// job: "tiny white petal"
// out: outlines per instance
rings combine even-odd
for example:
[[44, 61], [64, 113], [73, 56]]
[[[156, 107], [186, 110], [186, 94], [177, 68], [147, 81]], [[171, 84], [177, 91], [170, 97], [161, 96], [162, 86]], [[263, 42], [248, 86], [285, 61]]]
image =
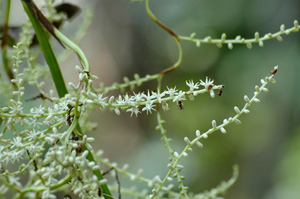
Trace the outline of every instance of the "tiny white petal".
[[245, 102], [249, 102], [250, 101], [247, 95], [245, 95], [244, 98]]
[[241, 124], [241, 121], [237, 119], [235, 121], [236, 124]]
[[174, 155], [174, 157], [177, 158], [179, 157], [179, 155], [175, 150]]
[[114, 110], [117, 115], [120, 115], [120, 110], [117, 108], [114, 109]]
[[173, 168], [172, 164], [168, 164], [167, 166], [169, 169], [173, 169]]
[[240, 112], [240, 111], [238, 107], [236, 106], [235, 105], [234, 110], [238, 115]]
[[182, 170], [184, 169], [184, 166], [183, 165], [179, 165], [179, 163], [176, 167], [177, 169]]
[[107, 184], [107, 179], [101, 179], [99, 182], [100, 185]]
[[[214, 119], [212, 122], [212, 127], [215, 128], [217, 127], [216, 122]], [[204, 135], [203, 134], [203, 136], [204, 136]]]
[[211, 89], [210, 91], [210, 95], [213, 99], [215, 96], [215, 94], [213, 89]]
[[196, 135], [198, 138], [201, 134], [200, 135], [200, 130], [196, 130]]
[[126, 163], [126, 164], [123, 165], [122, 170], [126, 170], [129, 166], [130, 165]]
[[91, 142], [95, 141], [95, 138], [92, 137], [88, 137], [87, 140], [87, 142]]
[[184, 140], [188, 146], [190, 143], [190, 141], [188, 137], [184, 137]]
[[87, 150], [83, 152], [82, 156], [85, 157], [88, 155], [89, 151]]
[[276, 80], [273, 78], [268, 79], [270, 80], [270, 82], [274, 84], [275, 82], [276, 84]]
[[100, 166], [98, 165], [96, 165], [92, 167], [92, 169], [93, 171], [101, 169], [100, 168]]
[[250, 110], [246, 109], [245, 109], [242, 111], [246, 114], [250, 113]]
[[255, 100], [253, 101], [257, 103], [261, 101], [257, 98], [252, 99]]
[[203, 144], [199, 141], [196, 142], [196, 143], [199, 148], [203, 148]]
[[260, 89], [256, 84], [255, 89], [257, 92], [260, 92]]
[[167, 177], [167, 180], [170, 182], [174, 181], [173, 180], [173, 178], [169, 177]]
[[114, 100], [114, 96], [111, 96], [108, 103], [111, 104], [113, 101]]
[[221, 127], [220, 130], [224, 135], [226, 132], [225, 128]]

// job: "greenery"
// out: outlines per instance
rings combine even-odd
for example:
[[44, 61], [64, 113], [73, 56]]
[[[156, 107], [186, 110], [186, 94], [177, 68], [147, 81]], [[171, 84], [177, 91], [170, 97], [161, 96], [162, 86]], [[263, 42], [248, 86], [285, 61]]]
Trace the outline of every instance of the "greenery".
[[[11, 8], [11, 0], [1, 3], [1, 18], [4, 24], [1, 30], [1, 51], [2, 55], [0, 81], [1, 104], [0, 149], [0, 198], [44, 198], [175, 198], [216, 199], [226, 197], [227, 192], [231, 197], [245, 196], [236, 190], [236, 194], [229, 194], [238, 181], [247, 181], [248, 176], [243, 174], [239, 176], [239, 169], [243, 173], [244, 161], [252, 162], [247, 150], [257, 154], [268, 153], [263, 146], [272, 135], [263, 132], [274, 131], [276, 118], [265, 119], [265, 113], [277, 108], [271, 106], [272, 96], [259, 102], [265, 97], [263, 93], [273, 93], [268, 89], [283, 66], [279, 69], [277, 65], [257, 70], [257, 61], [249, 60], [248, 74], [243, 75], [234, 57], [232, 63], [233, 67], [197, 69], [187, 66], [197, 62], [198, 56], [190, 57], [194, 52], [188, 44], [203, 48], [212, 45], [233, 52], [243, 52], [242, 46], [259, 52], [256, 46], [267, 48], [265, 42], [274, 40], [283, 41], [283, 36], [299, 30], [298, 21], [294, 21], [292, 27], [280, 26], [279, 31], [263, 34], [255, 32], [252, 37], [244, 38], [238, 35], [232, 39], [225, 33], [220, 33], [220, 37], [206, 36], [202, 37], [193, 32], [186, 35], [176, 34], [187, 30], [166, 26], [152, 7], [150, 0], [138, 1], [120, 1], [119, 4], [141, 9], [152, 22], [149, 26], [152, 31], [158, 27], [165, 32], [158, 32], [165, 37], [159, 38], [154, 36], [159, 42], [150, 42], [152, 46], [143, 53], [134, 55], [138, 66], [145, 62], [146, 67], [133, 74], [131, 70], [123, 71], [123, 82], [113, 82], [109, 87], [105, 81], [106, 71], [102, 69], [99, 76], [96, 67], [102, 63], [92, 64], [86, 49], [77, 43], [83, 40], [96, 12], [87, 6], [82, 6], [80, 16], [78, 6], [51, 0], [47, 0], [41, 5], [37, 5], [31, 0], [22, 0], [23, 11], [29, 17], [28, 21], [24, 22], [16, 39], [11, 33], [10, 17], [18, 14]], [[291, 194], [288, 177], [292, 175], [283, 171], [282, 183], [276, 183], [264, 197], [274, 198]], [[162, 57], [163, 52], [158, 45], [161, 40], [166, 41], [166, 45], [176, 57], [173, 64], [168, 65]], [[69, 77], [64, 71], [69, 60], [76, 60], [77, 64], [68, 69], [76, 72], [79, 79], [65, 83]], [[205, 57], [201, 60], [210, 60], [216, 53], [206, 48]], [[215, 175], [212, 168], [219, 165], [225, 169]], [[157, 56], [158, 63], [152, 60], [147, 63], [149, 54]], [[141, 127], [131, 127], [132, 121], [138, 121]], [[298, 164], [294, 161], [285, 160], [280, 164]], [[65, 33], [73, 24], [76, 30]], [[239, 152], [245, 159], [235, 158]], [[291, 148], [289, 154], [293, 154], [297, 149]], [[259, 74], [259, 79], [255, 86], [254, 80]], [[204, 68], [214, 64], [203, 63]], [[230, 124], [239, 124], [235, 130]], [[243, 94], [232, 91], [238, 88]], [[233, 131], [245, 132], [243, 136]], [[214, 70], [220, 71], [220, 75], [215, 75]], [[244, 76], [251, 76], [250, 83]], [[107, 156], [102, 152], [107, 149], [109, 151]], [[92, 41], [91, 50], [97, 41]], [[75, 22], [64, 22], [72, 18]], [[257, 193], [252, 193], [255, 198], [259, 197]], [[215, 107], [208, 104], [217, 102]], [[122, 38], [122, 33], [114, 34]], [[253, 114], [241, 117], [250, 113], [250, 107]], [[217, 77], [215, 82], [211, 75]], [[126, 77], [126, 73], [134, 78]], [[150, 152], [146, 149], [150, 144]], [[251, 134], [255, 136], [243, 137]], [[120, 118], [126, 118], [123, 122]]]

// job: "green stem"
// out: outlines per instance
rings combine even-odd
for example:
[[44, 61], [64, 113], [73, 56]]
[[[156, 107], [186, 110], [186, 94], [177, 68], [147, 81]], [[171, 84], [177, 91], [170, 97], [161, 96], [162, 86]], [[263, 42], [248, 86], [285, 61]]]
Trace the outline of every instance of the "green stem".
[[153, 13], [152, 12], [149, 6], [149, 0], [146, 0], [145, 3], [146, 11], [150, 18], [158, 25], [172, 36], [176, 43], [178, 48], [179, 53], [178, 58], [176, 63], [175, 63], [170, 67], [160, 72], [160, 74], [165, 74], [169, 72], [170, 72], [175, 69], [181, 64], [182, 58], [182, 50], [179, 37], [169, 28], [157, 19]]
[[[12, 72], [11, 68], [9, 66], [9, 60], [7, 56], [7, 46], [8, 28], [9, 20], [10, 10], [11, 0], [7, 0], [5, 15], [3, 29], [3, 37], [1, 45], [2, 51], [2, 55], [4, 67], [6, 73], [10, 80], [14, 79], [14, 74]], [[12, 83], [13, 86], [16, 90], [16, 86], [15, 83]]]
[[87, 59], [85, 55], [78, 45], [77, 45], [69, 39], [62, 33], [58, 30], [59, 29], [54, 28], [54, 32], [57, 37], [58, 38], [67, 46], [75, 52], [79, 57], [82, 63], [84, 70], [90, 72], [90, 66]]

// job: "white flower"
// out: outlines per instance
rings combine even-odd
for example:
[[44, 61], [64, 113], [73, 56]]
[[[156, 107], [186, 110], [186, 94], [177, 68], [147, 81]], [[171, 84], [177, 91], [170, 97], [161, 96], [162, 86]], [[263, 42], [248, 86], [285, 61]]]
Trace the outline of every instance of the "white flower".
[[124, 103], [125, 105], [125, 102], [121, 96], [120, 94], [118, 100], [116, 100], [117, 104], [123, 105]]
[[190, 82], [186, 82], [186, 85], [190, 87], [190, 91], [193, 91], [195, 89], [199, 89], [199, 83], [198, 81], [195, 85], [193, 81], [193, 80], [188, 81]]
[[15, 185], [18, 187], [22, 187], [22, 185], [19, 181], [20, 179], [21, 178], [17, 177], [10, 175], [9, 177], [8, 175], [9, 182], [10, 184]]
[[13, 138], [13, 142], [11, 148], [15, 148], [14, 147], [18, 148], [23, 146], [22, 140], [21, 137], [18, 136]]
[[213, 89], [211, 89], [210, 91], [210, 95], [213, 99], [215, 96], [215, 94]]
[[15, 103], [17, 102], [13, 103], [12, 102], [11, 110], [9, 113], [14, 114], [22, 114], [23, 113], [22, 109], [23, 110], [22, 104], [20, 103]]
[[28, 148], [30, 155], [33, 155], [39, 152], [40, 149], [41, 151], [41, 147], [37, 144], [32, 144], [31, 146], [30, 144]]
[[37, 108], [35, 107], [30, 110], [31, 113], [35, 114], [36, 118], [37, 117], [44, 114], [45, 112], [45, 108], [40, 105], [39, 108]]
[[143, 111], [147, 111], [147, 115], [148, 115], [149, 111], [151, 115], [153, 109], [154, 111], [156, 110], [152, 107], [155, 107], [155, 104], [154, 106], [152, 100], [150, 103], [146, 103], [145, 107], [141, 110]]
[[206, 90], [210, 90], [212, 88], [214, 80], [212, 80], [209, 78], [207, 76], [205, 82], [201, 80], [200, 81], [200, 85], [204, 86]]
[[177, 89], [176, 91], [176, 86], [173, 88], [168, 88], [167, 86], [168, 91], [165, 92], [170, 95], [172, 98], [173, 96], [178, 94], [177, 90], [178, 91]]
[[8, 157], [11, 162], [14, 163], [14, 161], [20, 162], [18, 161], [24, 157], [24, 153], [25, 151], [24, 149], [22, 150], [14, 151], [10, 152], [9, 156]]
[[55, 107], [60, 111], [70, 110], [69, 109], [68, 102], [67, 101], [63, 101], [59, 103], [58, 106], [59, 107]]
[[156, 92], [152, 92], [152, 96], [154, 96], [154, 98], [157, 98], [158, 102], [161, 103], [162, 96], [163, 98], [165, 94], [164, 92], [162, 93], [161, 94], [159, 88], [156, 94]]
[[185, 98], [185, 95], [186, 93], [182, 91], [179, 91], [178, 95], [174, 97], [173, 102], [178, 102], [183, 100], [187, 100]]
[[133, 113], [137, 116], [138, 113], [140, 113], [138, 106], [133, 106], [135, 107], [132, 107], [126, 110], [126, 112], [131, 112], [131, 118], [133, 114]]
[[143, 97], [147, 100], [145, 101], [150, 101], [156, 97], [152, 95], [151, 95], [149, 91], [149, 89], [147, 95], [143, 94], [142, 93]]
[[107, 97], [104, 97], [103, 99], [103, 93], [102, 93], [98, 95], [98, 103], [102, 108], [106, 108], [104, 107], [108, 104], [104, 101], [106, 101]]
[[143, 96], [143, 94], [139, 93], [138, 94], [134, 93], [134, 97], [133, 97], [136, 102], [143, 102], [144, 101]]
[[124, 97], [124, 101], [123, 99], [124, 104], [134, 106], [135, 105], [133, 100], [132, 97], [130, 97], [127, 93]]
[[33, 129], [33, 130], [29, 132], [27, 136], [29, 138], [29, 142], [30, 141], [37, 139], [39, 137], [40, 131], [35, 131], [35, 129]]

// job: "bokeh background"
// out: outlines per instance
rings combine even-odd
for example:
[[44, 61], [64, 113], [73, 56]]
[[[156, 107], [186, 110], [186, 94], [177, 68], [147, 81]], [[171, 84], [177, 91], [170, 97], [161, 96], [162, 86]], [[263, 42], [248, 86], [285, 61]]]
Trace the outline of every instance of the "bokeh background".
[[[182, 139], [186, 136], [193, 138], [197, 129], [203, 132], [210, 128], [213, 119], [220, 123], [226, 118], [234, 115], [233, 106], [243, 107], [243, 95], [252, 96], [255, 85], [260, 84], [260, 79], [268, 75], [275, 65], [279, 65], [276, 84], [269, 84], [270, 93], [264, 93], [260, 96], [261, 102], [250, 107], [251, 114], [242, 116], [242, 125], [231, 125], [226, 128], [228, 133], [224, 135], [217, 131], [203, 142], [204, 149], [195, 148], [189, 156], [180, 161], [186, 168], [182, 171], [186, 177], [185, 184], [189, 186], [191, 191], [197, 193], [217, 186], [221, 181], [229, 179], [232, 174], [232, 165], [239, 164], [240, 174], [238, 181], [226, 194], [226, 198], [261, 199], [278, 199], [276, 198], [300, 199], [300, 102], [300, 33], [292, 33], [283, 37], [283, 42], [279, 42], [275, 39], [267, 41], [262, 49], [255, 43], [250, 51], [245, 45], [234, 45], [231, 51], [226, 46], [219, 48], [214, 45], [202, 44], [199, 48], [193, 43], [182, 41], [183, 59], [181, 66], [164, 77], [163, 86], [176, 87], [180, 89], [188, 89], [184, 81], [192, 79], [196, 81], [207, 76], [213, 78], [216, 84], [222, 84], [226, 86], [221, 97], [211, 98], [207, 95], [196, 97], [194, 101], [184, 101], [184, 110], [179, 110], [176, 104], [170, 104], [170, 111], [161, 114], [166, 123], [167, 135], [174, 140], [171, 145], [179, 152], [186, 145]], [[89, 1], [71, 1], [85, 8], [89, 7], [94, 10], [94, 18], [87, 33], [80, 43], [90, 62], [93, 71], [105, 85], [110, 85], [114, 82], [122, 82], [123, 76], [128, 76], [131, 80], [136, 72], [141, 76], [157, 73], [173, 64], [177, 58], [177, 48], [172, 38], [152, 21], [146, 13], [144, 3], [132, 3], [128, 0], [121, 1], [93, 0]], [[256, 31], [263, 35], [270, 32], [277, 32], [281, 24], [285, 24], [287, 28], [292, 27], [294, 19], [300, 19], [300, 2], [296, 0], [233, 0], [229, 1], [211, 0], [192, 0], [188, 1], [172, 0], [151, 0], [150, 6], [154, 14], [178, 35], [188, 36], [193, 32], [197, 33], [197, 38], [203, 38], [209, 35], [213, 38], [220, 38], [222, 33], [226, 33], [228, 38], [234, 38], [238, 35], [247, 38], [253, 38]], [[97, 110], [91, 115], [91, 120], [99, 125], [90, 135], [96, 137], [95, 148], [104, 150], [106, 157], [120, 165], [130, 163], [129, 171], [135, 172], [143, 167], [145, 176], [151, 178], [155, 175], [165, 176], [167, 170], [168, 152], [163, 147], [164, 143], [160, 141], [160, 134], [156, 129], [156, 115], [133, 117], [123, 111], [119, 117], [108, 111], [104, 112]], [[79, 77], [73, 67], [79, 64], [75, 55], [60, 65], [67, 81], [77, 82]], [[66, 24], [63, 30], [66, 34], [72, 35], [74, 28], [83, 20], [79, 17]], [[140, 86], [136, 91], [156, 89], [156, 81]], [[19, 19], [22, 13], [21, 9]]]

